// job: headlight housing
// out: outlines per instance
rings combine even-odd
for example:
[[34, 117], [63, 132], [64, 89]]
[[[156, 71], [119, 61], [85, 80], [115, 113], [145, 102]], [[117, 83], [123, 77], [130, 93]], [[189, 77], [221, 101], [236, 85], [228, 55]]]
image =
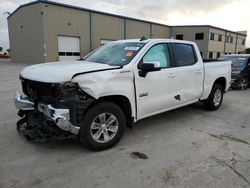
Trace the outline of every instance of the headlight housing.
[[65, 82], [61, 84], [61, 87], [64, 88], [77, 88], [78, 87], [78, 83], [69, 81], [70, 82]]
[[80, 85], [76, 82], [74, 82], [68, 81], [70, 82], [66, 82], [59, 84], [58, 88], [60, 95], [60, 97], [67, 100], [75, 98], [73, 99], [85, 99], [87, 95], [79, 86]]

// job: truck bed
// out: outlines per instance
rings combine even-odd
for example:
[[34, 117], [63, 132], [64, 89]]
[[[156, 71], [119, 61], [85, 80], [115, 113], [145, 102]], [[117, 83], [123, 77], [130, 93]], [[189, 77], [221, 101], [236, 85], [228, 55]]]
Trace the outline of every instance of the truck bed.
[[221, 77], [225, 77], [227, 81], [225, 89], [226, 92], [230, 87], [231, 81], [231, 61], [224, 61], [218, 60], [220, 61], [210, 61], [204, 62], [204, 73], [205, 71], [204, 79], [204, 83], [203, 94], [201, 98], [202, 100], [207, 98], [209, 96], [212, 85], [216, 79]]

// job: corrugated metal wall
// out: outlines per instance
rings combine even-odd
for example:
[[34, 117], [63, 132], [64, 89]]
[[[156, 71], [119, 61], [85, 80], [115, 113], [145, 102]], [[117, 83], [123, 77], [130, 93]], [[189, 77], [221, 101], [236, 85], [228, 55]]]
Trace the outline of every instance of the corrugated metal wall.
[[[143, 36], [150, 38], [167, 38], [174, 37], [178, 34], [184, 34], [184, 40], [195, 41], [204, 55], [203, 58], [208, 58], [209, 51], [214, 51], [221, 52], [222, 45], [218, 46], [216, 42], [209, 40], [209, 27], [170, 27], [165, 25], [114, 15], [103, 13], [96, 11], [54, 3], [34, 2], [35, 3], [28, 4], [17, 9], [14, 14], [9, 17], [8, 21], [9, 29], [10, 45], [12, 57], [12, 61], [30, 63], [40, 63], [45, 62], [58, 61], [58, 36], [63, 36], [80, 37], [80, 46], [81, 58], [99, 46], [100, 46], [102, 40], [107, 41], [125, 39], [140, 38]], [[234, 52], [234, 50], [239, 51], [244, 51], [245, 45], [243, 42], [246, 38], [245, 36], [239, 35], [235, 39], [235, 44], [237, 40], [237, 45], [230, 44], [226, 44], [226, 51]], [[204, 32], [204, 40], [195, 40], [195, 34], [195, 33]], [[231, 35], [235, 37], [233, 32]]]
[[90, 27], [89, 29], [90, 23], [89, 12], [71, 9], [48, 4], [42, 4], [44, 12], [44, 29], [45, 39], [47, 58], [47, 62], [58, 61], [58, 36], [69, 36], [80, 37], [80, 44], [81, 54], [87, 54], [90, 50]]
[[[28, 6], [22, 7], [14, 13], [9, 20], [9, 26], [11, 43], [12, 57], [13, 61], [22, 62], [39, 63], [57, 61], [59, 60], [58, 49], [58, 36], [65, 36], [80, 37], [81, 58], [82, 57], [101, 45], [101, 40], [118, 40], [125, 39], [140, 38], [143, 36], [155, 38], [170, 38], [170, 27], [154, 23], [114, 15], [110, 15], [89, 10], [78, 9], [47, 3], [37, 3]], [[23, 24], [25, 26], [22, 31], [17, 27]], [[27, 26], [24, 24], [28, 23]]]
[[91, 13], [92, 18], [91, 19], [92, 22], [91, 23], [92, 29], [91, 27], [92, 35], [92, 49], [94, 49], [100, 46], [100, 42], [102, 39], [111, 40], [116, 40], [123, 39], [124, 37], [124, 19], [117, 17], [99, 14], [97, 13]]
[[138, 38], [145, 36], [149, 38], [151, 33], [153, 38], [170, 38], [170, 27], [161, 25], [153, 24], [146, 22], [125, 18], [117, 16], [103, 14], [95, 12], [80, 10], [64, 7], [48, 4], [43, 4], [44, 16], [45, 41], [47, 54], [47, 62], [54, 61], [58, 61], [58, 52], [57, 39], [58, 35], [62, 35], [80, 37], [81, 49], [81, 57], [85, 56], [89, 52], [100, 46], [102, 40], [116, 40]]
[[152, 33], [151, 38], [170, 38], [170, 27], [168, 27], [160, 25], [152, 24]]
[[144, 36], [148, 38], [150, 38], [150, 24], [145, 22], [142, 22], [134, 20], [126, 20], [126, 37], [127, 39], [142, 38], [140, 37]]
[[34, 4], [20, 9], [13, 15], [8, 19], [9, 37], [10, 40], [11, 58], [13, 62], [34, 64], [35, 63], [41, 63], [45, 61], [44, 57], [43, 42], [43, 37], [42, 14], [41, 4]]

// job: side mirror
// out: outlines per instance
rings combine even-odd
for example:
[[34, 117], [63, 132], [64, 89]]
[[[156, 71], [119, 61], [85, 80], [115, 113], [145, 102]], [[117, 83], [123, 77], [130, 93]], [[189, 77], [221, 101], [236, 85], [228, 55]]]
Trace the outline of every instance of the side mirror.
[[146, 76], [148, 72], [159, 71], [161, 70], [160, 63], [161, 62], [155, 61], [149, 61], [151, 62], [147, 61], [149, 62], [142, 62], [138, 64], [139, 74], [139, 76], [143, 77], [147, 77]]

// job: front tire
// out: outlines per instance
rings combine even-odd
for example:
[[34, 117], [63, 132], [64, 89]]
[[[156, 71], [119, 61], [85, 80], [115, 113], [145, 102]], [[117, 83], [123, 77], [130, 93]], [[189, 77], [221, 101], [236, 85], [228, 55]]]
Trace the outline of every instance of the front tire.
[[120, 107], [115, 104], [111, 102], [102, 102], [97, 104], [96, 104], [89, 109], [84, 116], [81, 128], [79, 134], [79, 141], [83, 144], [89, 149], [99, 151], [108, 149], [112, 147], [118, 143], [122, 137], [124, 133], [126, 125], [126, 119], [124, 114]]
[[211, 92], [209, 96], [206, 100], [204, 104], [205, 104], [206, 109], [213, 111], [214, 111], [220, 108], [221, 105], [223, 100], [223, 87], [219, 84], [214, 84], [214, 85]]

